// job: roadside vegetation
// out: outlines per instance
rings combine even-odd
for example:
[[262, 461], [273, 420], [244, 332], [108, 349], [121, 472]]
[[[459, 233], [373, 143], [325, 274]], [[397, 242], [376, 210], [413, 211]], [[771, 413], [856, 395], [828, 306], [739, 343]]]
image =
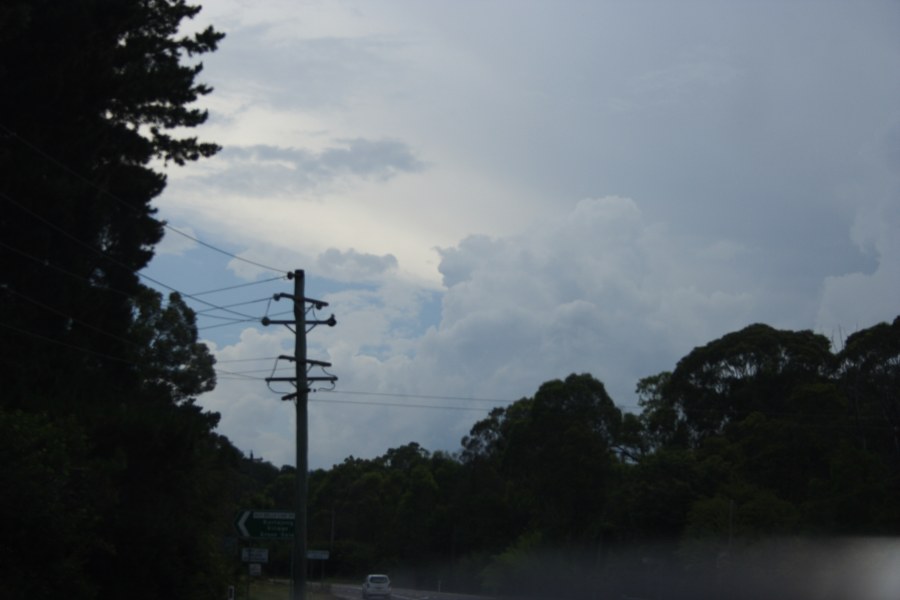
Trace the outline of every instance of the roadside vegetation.
[[[730, 577], [748, 578], [747, 568], [767, 574], [754, 580], [785, 586], [779, 575], [790, 577], [853, 560], [878, 565], [892, 550], [875, 542], [861, 549], [857, 540], [889, 540], [900, 533], [900, 442], [896, 436], [900, 404], [900, 319], [852, 334], [837, 354], [822, 335], [752, 325], [694, 349], [669, 371], [646, 377], [638, 385], [641, 412], [628, 414], [616, 406], [600, 381], [586, 373], [544, 383], [534, 395], [497, 409], [474, 425], [455, 453], [430, 452], [413, 441], [370, 460], [353, 458], [310, 475], [310, 546], [332, 549], [325, 567], [328, 576], [352, 576], [369, 571], [390, 572], [397, 586], [505, 595], [571, 597], [610, 593], [652, 597], [653, 587], [663, 581], [669, 590]], [[255, 503], [277, 507], [290, 503], [291, 469], [260, 465], [257, 472], [269, 479]]]

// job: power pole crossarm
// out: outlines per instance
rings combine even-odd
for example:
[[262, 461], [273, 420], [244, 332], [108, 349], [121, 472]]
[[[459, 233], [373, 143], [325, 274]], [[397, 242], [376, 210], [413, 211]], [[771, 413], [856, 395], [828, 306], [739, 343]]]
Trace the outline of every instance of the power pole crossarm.
[[[336, 319], [334, 315], [332, 315], [326, 320], [305, 320], [305, 325], [310, 325], [314, 326], [319, 325], [327, 325], [332, 327], [336, 325]], [[291, 325], [297, 324], [297, 321], [293, 320], [274, 320], [267, 317], [263, 317], [260, 322], [265, 326], [276, 324]]]

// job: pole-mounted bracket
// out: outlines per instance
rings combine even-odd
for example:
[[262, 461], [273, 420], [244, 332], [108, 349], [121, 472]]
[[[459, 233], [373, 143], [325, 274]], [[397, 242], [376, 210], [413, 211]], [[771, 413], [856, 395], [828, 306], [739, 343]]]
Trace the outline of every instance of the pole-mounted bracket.
[[[315, 309], [319, 310], [329, 305], [327, 302], [311, 298], [303, 297], [302, 301], [306, 303], [312, 304]], [[297, 298], [295, 295], [287, 293], [277, 293], [273, 295], [273, 300], [278, 301], [283, 298], [287, 298], [293, 300], [297, 302]]]
[[[324, 367], [330, 367], [333, 365], [329, 362], [312, 359], [307, 358], [304, 362], [310, 365]], [[288, 355], [279, 355], [277, 359], [291, 361], [293, 362], [297, 360], [296, 357]]]

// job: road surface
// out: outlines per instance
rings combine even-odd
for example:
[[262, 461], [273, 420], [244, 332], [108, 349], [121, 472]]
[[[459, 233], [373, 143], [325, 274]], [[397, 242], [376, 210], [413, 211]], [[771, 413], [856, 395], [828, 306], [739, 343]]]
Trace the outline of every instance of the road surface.
[[[492, 598], [484, 596], [477, 596], [431, 591], [427, 591], [393, 588], [392, 595], [392, 600], [493, 600]], [[332, 595], [343, 600], [361, 600], [361, 585], [337, 584], [330, 585]]]

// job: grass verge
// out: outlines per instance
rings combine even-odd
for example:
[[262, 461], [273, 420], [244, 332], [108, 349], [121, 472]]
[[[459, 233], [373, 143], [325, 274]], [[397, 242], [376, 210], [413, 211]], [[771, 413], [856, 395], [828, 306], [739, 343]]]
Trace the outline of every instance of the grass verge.
[[[236, 588], [236, 600], [290, 600], [290, 592], [291, 586], [289, 580], [257, 578], [252, 578], [248, 586], [246, 579]], [[327, 589], [317, 585], [309, 585], [306, 591], [306, 600], [334, 600], [334, 596], [329, 593]]]

